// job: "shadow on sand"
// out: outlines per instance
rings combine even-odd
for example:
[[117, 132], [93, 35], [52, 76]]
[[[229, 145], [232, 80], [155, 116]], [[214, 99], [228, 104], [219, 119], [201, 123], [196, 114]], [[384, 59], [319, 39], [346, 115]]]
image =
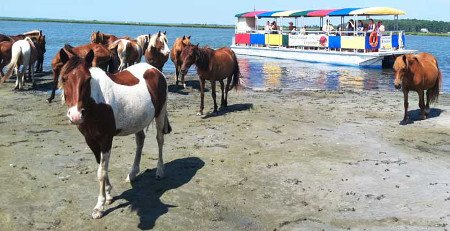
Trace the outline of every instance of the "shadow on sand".
[[220, 116], [224, 115], [228, 113], [242, 111], [253, 109], [253, 104], [249, 103], [245, 103], [243, 104], [238, 104], [228, 105], [228, 106], [224, 108], [220, 108], [217, 113], [218, 114], [214, 114], [211, 112], [202, 117], [204, 119], [206, 119], [212, 117]]
[[[200, 85], [198, 80], [187, 80], [185, 82], [187, 89], [184, 89], [182, 86], [181, 81], [178, 86], [176, 84], [172, 84], [168, 86], [168, 91], [172, 93], [175, 93], [183, 95], [187, 95], [190, 93], [189, 90], [195, 90], [199, 92], [200, 90]], [[204, 92], [209, 92], [209, 90], [207, 87]]]
[[156, 168], [151, 170], [147, 169], [144, 173], [138, 175], [135, 181], [131, 183], [132, 188], [124, 192], [120, 195], [114, 198], [114, 202], [120, 199], [126, 200], [127, 202], [120, 204], [105, 211], [104, 216], [117, 210], [124, 207], [131, 206], [132, 211], [136, 211], [140, 219], [140, 222], [138, 226], [139, 229], [148, 230], [153, 228], [157, 219], [164, 214], [168, 212], [169, 208], [177, 206], [175, 205], [164, 204], [160, 199], [163, 194], [168, 191], [182, 186], [190, 181], [194, 177], [198, 170], [204, 166], [204, 162], [200, 159], [195, 157], [190, 157], [188, 158], [178, 159], [165, 164], [165, 178], [162, 180], [156, 180], [155, 178]]
[[[419, 121], [421, 120], [420, 117], [421, 110], [420, 109], [416, 109], [408, 112], [409, 119], [408, 124], [411, 124], [415, 122], [415, 121]], [[432, 118], [439, 117], [443, 111], [443, 110], [435, 108], [430, 108], [430, 112], [427, 118], [428, 119]]]

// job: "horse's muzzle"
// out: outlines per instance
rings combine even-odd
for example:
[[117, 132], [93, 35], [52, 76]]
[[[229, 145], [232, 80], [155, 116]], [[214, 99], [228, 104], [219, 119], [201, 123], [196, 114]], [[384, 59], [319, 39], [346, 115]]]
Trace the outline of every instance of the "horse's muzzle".
[[401, 89], [401, 84], [395, 84], [395, 88], [399, 90]]

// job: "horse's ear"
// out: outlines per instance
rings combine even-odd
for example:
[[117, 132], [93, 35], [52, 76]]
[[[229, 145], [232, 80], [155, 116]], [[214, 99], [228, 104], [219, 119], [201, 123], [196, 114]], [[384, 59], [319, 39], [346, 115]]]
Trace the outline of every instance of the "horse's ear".
[[403, 62], [405, 63], [406, 68], [408, 68], [408, 61], [406, 55], [403, 55], [402, 60], [403, 58]]
[[186, 39], [185, 38], [185, 36], [183, 34], [182, 40]]
[[163, 34], [166, 35], [167, 33], [165, 30]]
[[91, 49], [90, 49], [85, 58], [86, 63], [90, 65], [91, 67], [92, 65], [92, 64], [94, 57], [94, 51]]
[[158, 32], [158, 38], [161, 34], [161, 31]]
[[60, 59], [63, 64], [67, 63], [68, 59], [69, 61], [69, 57], [68, 55], [64, 49], [60, 49], [59, 56], [60, 54]]
[[199, 43], [196, 44], [198, 45], [194, 45], [198, 48], [199, 47]]
[[189, 39], [192, 37], [190, 36], [186, 37]]

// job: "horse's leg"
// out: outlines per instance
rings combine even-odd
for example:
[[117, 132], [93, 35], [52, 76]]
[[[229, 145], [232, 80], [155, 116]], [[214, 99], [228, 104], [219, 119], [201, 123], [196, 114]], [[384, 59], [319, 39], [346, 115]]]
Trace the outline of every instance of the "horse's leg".
[[140, 170], [140, 166], [141, 156], [145, 138], [145, 134], [143, 130], [135, 134], [136, 140], [136, 147], [137, 145], [134, 162], [129, 174], [128, 175], [126, 179], [126, 182], [129, 182], [134, 181], [134, 180], [136, 176], [139, 172]]
[[426, 93], [426, 97], [427, 97], [426, 101], [425, 110], [425, 116], [427, 116], [427, 118], [430, 112], [430, 96], [431, 90], [427, 90]]
[[58, 85], [58, 81], [60, 70], [61, 69], [53, 69], [53, 84], [54, 82], [53, 88], [51, 94], [51, 95], [47, 100], [48, 103], [52, 103], [51, 102], [55, 97], [55, 92]]
[[223, 80], [219, 80], [220, 85], [221, 89], [221, 108], [227, 107], [225, 105], [224, 90], [224, 84]]
[[22, 70], [20, 74], [18, 73], [17, 77], [19, 80], [19, 90], [23, 90], [24, 81], [27, 70], [27, 66], [26, 65], [22, 65]]
[[21, 67], [17, 66], [15, 68], [14, 66], [14, 70], [16, 77], [15, 89], [14, 87], [15, 91], [16, 90], [20, 89], [20, 77], [19, 68]]
[[229, 77], [228, 76], [225, 90], [225, 98], [224, 105], [226, 108], [227, 104], [228, 92], [229, 92], [230, 88], [230, 86], [232, 79], [233, 78]]
[[[99, 182], [99, 194], [96, 206], [94, 208], [92, 213], [92, 217], [95, 219], [101, 218], [103, 214], [103, 206], [105, 205], [106, 199], [106, 185], [107, 180], [108, 176], [108, 169], [111, 150], [111, 145], [109, 145], [106, 151], [101, 151], [100, 161], [97, 173], [97, 175]], [[109, 143], [110, 144], [112, 143], [112, 137]]]
[[29, 65], [31, 72], [31, 78], [32, 84], [32, 88], [35, 88], [36, 84], [34, 74], [34, 69], [32, 64], [30, 64], [30, 67]]
[[211, 82], [211, 92], [214, 104], [214, 109], [213, 114], [216, 115], [218, 111], [217, 109], [218, 107], [217, 108], [216, 97], [216, 81], [214, 80], [209, 81]]
[[408, 124], [408, 95], [409, 91], [404, 89], [403, 91], [404, 95], [404, 117], [402, 121], [400, 123], [401, 125], [405, 125]]
[[158, 145], [158, 151], [159, 151], [158, 155], [158, 159], [156, 175], [155, 174], [156, 179], [162, 179], [164, 176], [164, 170], [163, 153], [164, 137], [164, 133], [166, 122], [168, 123], [168, 121], [166, 121], [167, 113], [166, 109], [166, 105], [162, 108], [161, 112], [157, 118], [155, 118], [156, 124], [157, 133], [156, 137]]
[[419, 107], [421, 111], [420, 114], [420, 119], [422, 120], [426, 119], [425, 112], [425, 107], [424, 96], [424, 92], [425, 91], [421, 90], [416, 91], [418, 92], [419, 98]]
[[203, 115], [204, 103], [204, 93], [205, 83], [205, 79], [201, 78], [200, 79], [200, 85], [201, 97], [200, 108], [198, 113], [196, 114], [199, 115]]
[[176, 86], [178, 86], [179, 80], [179, 76], [180, 72], [179, 74], [180, 71], [179, 70], [180, 68], [178, 64], [175, 65], [176, 71]]

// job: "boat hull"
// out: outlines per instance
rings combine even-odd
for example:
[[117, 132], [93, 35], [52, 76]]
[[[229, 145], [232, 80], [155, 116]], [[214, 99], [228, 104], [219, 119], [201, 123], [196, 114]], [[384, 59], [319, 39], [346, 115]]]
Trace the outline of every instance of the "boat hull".
[[308, 50], [280, 47], [258, 47], [240, 46], [232, 45], [231, 48], [237, 55], [243, 55], [265, 57], [283, 59], [295, 60], [308, 62], [325, 63], [335, 65], [354, 66], [368, 68], [382, 68], [385, 57], [389, 57], [398, 56], [404, 54], [415, 53], [415, 50], [402, 50], [374, 52], [363, 53], [339, 51], [317, 50]]

